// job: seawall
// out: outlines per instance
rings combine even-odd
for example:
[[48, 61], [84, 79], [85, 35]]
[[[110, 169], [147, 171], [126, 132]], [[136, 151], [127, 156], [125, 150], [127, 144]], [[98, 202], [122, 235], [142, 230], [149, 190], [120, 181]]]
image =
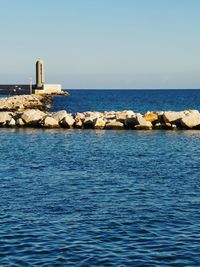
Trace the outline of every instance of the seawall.
[[95, 112], [89, 111], [81, 113], [77, 113], [71, 114], [64, 110], [52, 113], [48, 109], [52, 101], [52, 97], [47, 95], [25, 95], [21, 96], [18, 96], [0, 99], [0, 127], [32, 127], [43, 128], [84, 129], [127, 130], [150, 130], [163, 129], [168, 130], [195, 129], [200, 130], [200, 112], [197, 110], [171, 111], [155, 111], [142, 114], [130, 110], [118, 111], [113, 111]]

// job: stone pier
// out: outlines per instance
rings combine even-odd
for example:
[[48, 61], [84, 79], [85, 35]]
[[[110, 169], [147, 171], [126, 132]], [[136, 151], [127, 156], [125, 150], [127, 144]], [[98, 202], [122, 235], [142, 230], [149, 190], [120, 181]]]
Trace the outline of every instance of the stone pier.
[[0, 99], [0, 127], [31, 127], [44, 128], [83, 129], [128, 130], [172, 130], [191, 129], [200, 130], [200, 113], [198, 110], [170, 111], [149, 111], [143, 114], [130, 110], [118, 111], [108, 111], [98, 112], [92, 111], [69, 113], [65, 109], [57, 112], [49, 112], [49, 107], [52, 101], [52, 97], [45, 95], [21, 95], [23, 96], [18, 96]]

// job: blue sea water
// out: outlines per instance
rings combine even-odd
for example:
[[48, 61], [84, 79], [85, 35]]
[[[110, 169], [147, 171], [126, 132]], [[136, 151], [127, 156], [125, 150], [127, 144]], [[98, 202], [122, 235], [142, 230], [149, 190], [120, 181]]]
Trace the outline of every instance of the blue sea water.
[[186, 109], [200, 109], [200, 90], [70, 90], [71, 96], [67, 98], [63, 98], [62, 96], [55, 97], [53, 108], [55, 110], [66, 109], [70, 112], [98, 111], [113, 110], [133, 110], [136, 112], [159, 111], [166, 110], [176, 110], [178, 111]]
[[[75, 130], [7, 129], [1, 128], [0, 136], [0, 266], [131, 266], [200, 266], [200, 149], [200, 131], [131, 131]], [[200, 91], [192, 91], [78, 91], [72, 91], [71, 98], [55, 97], [54, 109], [67, 108], [70, 112], [90, 110], [114, 110], [131, 109], [142, 112], [148, 110], [162, 110], [166, 109], [179, 110], [190, 108], [199, 108], [200, 102]]]

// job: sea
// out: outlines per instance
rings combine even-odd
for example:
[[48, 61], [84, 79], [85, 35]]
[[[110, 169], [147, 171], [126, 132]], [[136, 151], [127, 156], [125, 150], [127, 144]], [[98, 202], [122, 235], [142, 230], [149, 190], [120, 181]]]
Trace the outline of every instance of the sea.
[[[107, 130], [25, 129], [11, 129], [0, 128], [0, 267], [51, 266], [81, 266], [85, 267], [96, 266], [117, 266], [122, 267], [131, 266], [163, 266], [200, 266], [200, 130], [159, 130], [145, 131], [123, 130], [119, 131]], [[52, 111], [64, 109], [71, 113], [87, 111], [132, 110], [136, 112], [171, 110], [200, 109], [200, 90], [71, 90], [69, 97], [54, 97]]]

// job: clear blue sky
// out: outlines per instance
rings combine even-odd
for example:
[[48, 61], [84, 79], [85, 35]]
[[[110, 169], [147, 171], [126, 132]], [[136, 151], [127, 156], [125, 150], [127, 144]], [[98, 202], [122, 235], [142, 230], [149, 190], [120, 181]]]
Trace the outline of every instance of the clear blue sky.
[[66, 88], [200, 88], [200, 0], [16, 0], [0, 0], [1, 11], [0, 22], [1, 37], [0, 42], [0, 83], [27, 83], [31, 76], [35, 82], [35, 60], [39, 57], [45, 61], [45, 79], [47, 83], [61, 83]]

